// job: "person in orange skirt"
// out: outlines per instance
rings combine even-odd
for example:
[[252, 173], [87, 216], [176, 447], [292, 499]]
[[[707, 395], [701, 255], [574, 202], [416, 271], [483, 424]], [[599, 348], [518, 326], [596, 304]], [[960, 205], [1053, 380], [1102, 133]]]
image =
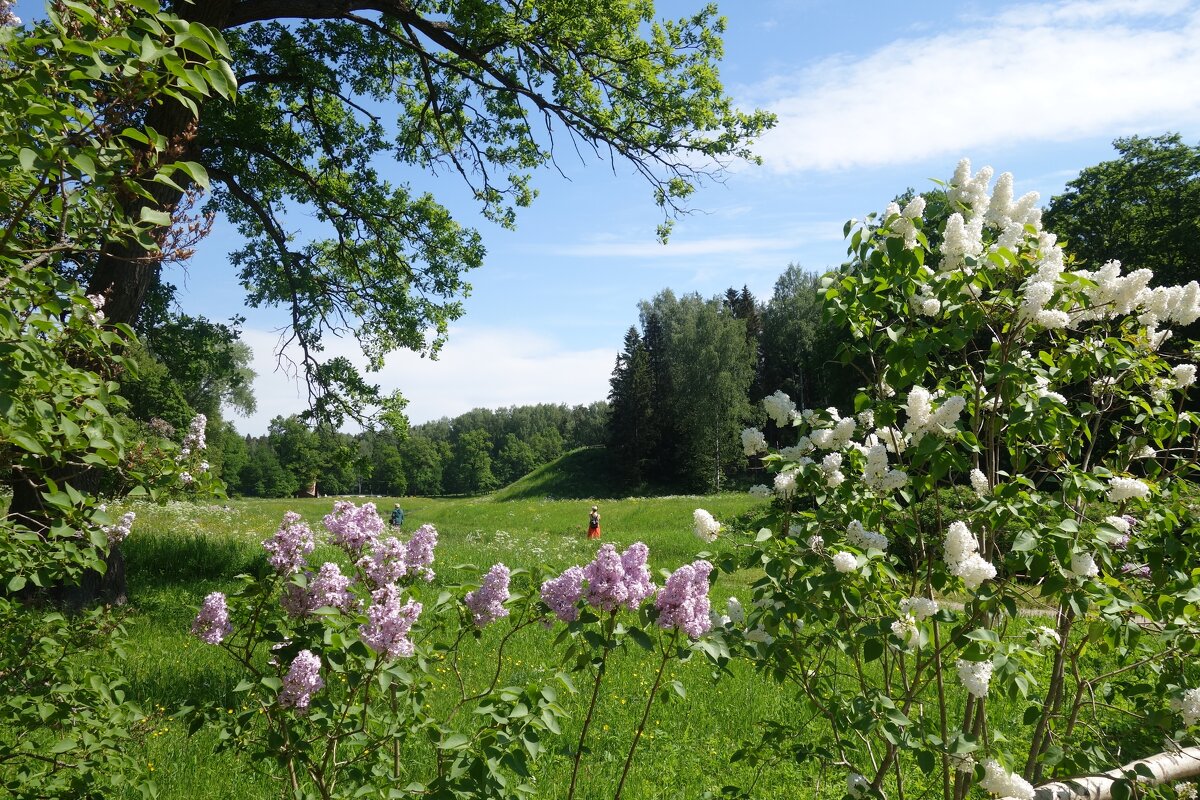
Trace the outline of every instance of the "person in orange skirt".
[[587, 536], [588, 539], [597, 539], [601, 538], [600, 517], [597, 506], [592, 506], [589, 518]]

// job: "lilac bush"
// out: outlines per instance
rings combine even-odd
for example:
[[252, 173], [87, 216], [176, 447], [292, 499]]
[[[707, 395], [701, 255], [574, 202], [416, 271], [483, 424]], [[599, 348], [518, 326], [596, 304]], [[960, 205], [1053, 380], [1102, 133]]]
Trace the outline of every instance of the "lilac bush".
[[[728, 658], [720, 633], [709, 639], [709, 562], [699, 561], [679, 568], [660, 591], [651, 578], [648, 546], [638, 541], [621, 552], [610, 543], [601, 547], [592, 561], [548, 577], [496, 563], [471, 587], [430, 587], [439, 533], [433, 525], [422, 525], [407, 542], [388, 535], [374, 505], [338, 501], [323, 521], [330, 540], [344, 551], [349, 564], [329, 561], [314, 569], [306, 561], [318, 543], [300, 515], [288, 511], [276, 533], [262, 543], [272, 572], [260, 580], [249, 578], [238, 592], [208, 596], [192, 625], [198, 639], [225, 649], [248, 674], [237, 690], [247, 695], [241, 714], [212, 713], [225, 738], [272, 760], [292, 793], [328, 796], [333, 786], [365, 792], [408, 786], [404, 794], [473, 797], [508, 797], [513, 775], [528, 770], [527, 761], [570, 751], [572, 759], [572, 798], [610, 653], [631, 643], [659, 653], [658, 669], [619, 777], [618, 797], [632, 766], [634, 752], [671, 663], [701, 652], [721, 663]], [[502, 688], [507, 643], [529, 628], [553, 627], [556, 621], [567, 624], [556, 640], [567, 649], [562, 660], [591, 679], [592, 689], [579, 739], [573, 750], [529, 745], [563, 731], [555, 683], [574, 690], [567, 679]], [[459, 663], [468, 641], [493, 641], [495, 668], [486, 684], [471, 686]], [[415, 783], [401, 752], [406, 747], [431, 747], [431, 773]], [[458, 692], [442, 717], [434, 716], [432, 695], [448, 671]]]

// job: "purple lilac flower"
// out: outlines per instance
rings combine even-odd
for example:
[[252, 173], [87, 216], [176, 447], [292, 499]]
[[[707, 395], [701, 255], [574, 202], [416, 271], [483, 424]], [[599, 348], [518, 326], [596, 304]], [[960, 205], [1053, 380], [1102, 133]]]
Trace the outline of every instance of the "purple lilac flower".
[[407, 637], [422, 609], [422, 605], [411, 599], [404, 605], [400, 606], [400, 591], [396, 585], [391, 584], [372, 592], [372, 604], [367, 610], [368, 623], [358, 628], [363, 641], [375, 651], [389, 659], [401, 656], [411, 656], [414, 652], [414, 643]]
[[10, 0], [0, 0], [0, 26], [17, 26], [21, 25], [21, 19], [12, 13], [12, 6], [16, 4]]
[[101, 528], [107, 537], [110, 548], [125, 540], [130, 534], [132, 526], [136, 516], [135, 512], [130, 511], [123, 514], [117, 523]]
[[403, 542], [394, 537], [373, 541], [370, 553], [359, 560], [356, 564], [374, 587], [378, 588], [396, 582], [407, 574], [406, 547]]
[[1112, 542], [1110, 546], [1113, 551], [1126, 551], [1131, 540], [1131, 536], [1127, 533], [1123, 534], [1119, 534]]
[[193, 417], [190, 424], [188, 432], [185, 436], [182, 442], [182, 450], [188, 453], [206, 449], [206, 440], [205, 436], [206, 432], [207, 419], [204, 414], [198, 414]]
[[631, 610], [635, 610], [646, 599], [653, 595], [657, 588], [651, 580], [650, 570], [647, 564], [648, 548], [643, 542], [635, 542], [628, 547], [621, 557], [622, 566], [625, 572], [625, 581], [628, 592], [626, 606]]
[[335, 501], [332, 513], [323, 517], [323, 524], [333, 537], [335, 543], [353, 556], [358, 556], [366, 546], [374, 542], [384, 528], [384, 522], [377, 512], [374, 503], [367, 503], [360, 507], [349, 501]]
[[264, 549], [270, 554], [268, 561], [277, 572], [283, 575], [290, 575], [301, 571], [306, 565], [306, 555], [312, 552], [315, 546], [313, 534], [299, 514], [289, 511], [284, 514], [280, 527], [271, 538], [263, 542]]
[[604, 611], [614, 611], [622, 605], [631, 610], [636, 610], [641, 603], [655, 591], [646, 562], [648, 550], [645, 544], [638, 542], [631, 545], [624, 554], [618, 555], [612, 543], [601, 547], [595, 559], [582, 570], [588, 582], [586, 598], [589, 605]]
[[408, 572], [421, 575], [427, 581], [432, 581], [434, 577], [434, 572], [431, 568], [434, 558], [434, 550], [438, 541], [438, 533], [434, 525], [426, 523], [417, 529], [406, 546], [405, 561]]
[[620, 558], [613, 544], [606, 544], [601, 547], [593, 561], [584, 567], [583, 574], [588, 583], [586, 602], [593, 607], [605, 611], [614, 611], [629, 599], [629, 590], [625, 581], [625, 572]]
[[1138, 564], [1131, 562], [1127, 562], [1121, 566], [1121, 573], [1136, 578], [1149, 579], [1151, 575], [1149, 564]]
[[464, 603], [473, 613], [474, 625], [482, 627], [500, 618], [508, 616], [510, 612], [504, 605], [509, 596], [510, 571], [504, 564], [498, 563], [493, 566], [486, 575], [480, 588], [467, 594], [464, 599]]
[[280, 598], [280, 605], [290, 617], [302, 617], [308, 614], [312, 609], [310, 605], [310, 595], [307, 588], [294, 583], [287, 583]]
[[325, 562], [317, 573], [309, 582], [309, 602], [311, 609], [331, 607], [344, 611], [352, 611], [357, 605], [357, 599], [349, 589], [352, 581], [350, 577], [342, 575], [339, 566], [332, 562]]
[[295, 657], [283, 682], [283, 686], [278, 698], [280, 706], [295, 708], [298, 713], [303, 714], [307, 712], [312, 695], [325, 685], [319, 674], [321, 666], [320, 658], [309, 650], [302, 650]]
[[583, 569], [578, 566], [572, 566], [557, 577], [544, 582], [541, 587], [540, 594], [543, 601], [559, 619], [565, 622], [571, 622], [577, 620], [579, 611], [577, 604], [583, 593], [582, 586], [584, 575]]
[[233, 632], [229, 618], [225, 595], [220, 592], [213, 592], [206, 597], [192, 625], [191, 633], [206, 643], [216, 645]]
[[712, 569], [712, 564], [705, 560], [697, 560], [691, 564], [681, 566], [670, 576], [654, 602], [659, 612], [658, 625], [664, 629], [675, 628], [684, 631], [690, 638], [698, 638], [711, 628], [708, 576]]

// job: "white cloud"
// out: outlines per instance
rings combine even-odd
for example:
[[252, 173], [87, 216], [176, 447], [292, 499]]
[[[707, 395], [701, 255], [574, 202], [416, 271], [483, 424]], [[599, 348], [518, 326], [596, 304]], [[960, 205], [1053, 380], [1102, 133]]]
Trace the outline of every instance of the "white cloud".
[[[451, 330], [448, 342], [435, 361], [407, 352], [390, 355], [382, 371], [366, 377], [389, 391], [397, 389], [410, 401], [406, 412], [413, 424], [445, 417], [453, 417], [478, 407], [491, 408], [542, 403], [586, 404], [606, 398], [616, 352], [608, 349], [566, 350], [547, 337], [519, 328], [486, 328], [465, 326]], [[271, 418], [304, 411], [308, 398], [302, 382], [275, 368], [278, 333], [245, 328], [242, 338], [254, 350], [255, 390], [259, 410], [250, 417], [231, 417], [240, 432], [264, 434]], [[364, 362], [352, 339], [328, 342], [324, 357], [347, 356], [360, 366]]]
[[933, 157], [957, 158], [981, 149], [1136, 132], [1153, 133], [1200, 125], [1200, 95], [1194, 88], [1200, 69], [1200, 8], [1180, 0], [1100, 0], [1096, 2], [1023, 5], [997, 16], [948, 23], [938, 35], [900, 39], [863, 56], [841, 56], [810, 65], [794, 75], [777, 77], [755, 89], [753, 101], [777, 113], [780, 123], [755, 146], [769, 170], [780, 172], [845, 169], [912, 162]]

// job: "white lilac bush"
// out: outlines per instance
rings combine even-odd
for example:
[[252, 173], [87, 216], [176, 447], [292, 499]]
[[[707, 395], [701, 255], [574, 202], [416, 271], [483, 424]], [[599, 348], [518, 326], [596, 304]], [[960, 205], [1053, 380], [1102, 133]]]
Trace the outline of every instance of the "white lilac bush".
[[[754, 760], [820, 757], [828, 779], [854, 796], [936, 794], [958, 800], [972, 790], [1028, 800], [1039, 783], [1097, 772], [1192, 742], [1197, 721], [1200, 576], [1200, 538], [1191, 504], [1197, 423], [1186, 396], [1195, 379], [1194, 346], [1172, 338], [1172, 330], [1200, 319], [1200, 285], [1154, 286], [1151, 273], [1132, 264], [1077, 265], [1041, 223], [1036, 194], [1014, 199], [1012, 175], [972, 170], [964, 159], [949, 185], [848, 227], [850, 262], [823, 282], [826, 310], [854, 334], [846, 356], [867, 378], [851, 409], [800, 409], [778, 392], [763, 403], [788, 446], [769, 452], [759, 431], [747, 430], [742, 443], [774, 470], [774, 484], [753, 490], [776, 498], [757, 540], [722, 567], [759, 569], [744, 651], [776, 680], [793, 688], [803, 712], [737, 755]], [[1129, 774], [1112, 785], [1116, 796], [1131, 793]]]
[[[619, 764], [613, 797], [620, 799], [653, 704], [664, 696], [666, 684], [682, 695], [682, 684], [668, 679], [668, 666], [700, 652], [722, 666], [728, 661], [723, 628], [714, 631], [708, 595], [713, 564], [703, 559], [679, 567], [657, 586], [648, 567], [648, 546], [637, 541], [621, 553], [611, 544], [602, 544], [592, 562], [546, 577], [494, 564], [471, 589], [440, 581], [434, 568], [439, 532], [424, 524], [405, 541], [383, 522], [374, 505], [338, 501], [322, 521], [330, 543], [342, 551], [338, 561], [310, 564], [319, 541], [300, 514], [287, 512], [275, 534], [264, 541], [266, 575], [246, 577], [231, 596], [217, 591], [206, 597], [192, 625], [192, 635], [229, 653], [246, 675], [235, 691], [243, 698], [237, 715], [216, 707], [196, 711], [193, 726], [219, 726], [221, 741], [264, 763], [283, 784], [285, 796], [301, 798], [382, 797], [504, 798], [534, 794], [534, 765], [543, 758], [567, 758], [572, 769], [567, 799], [575, 796], [611, 653], [632, 643], [658, 655], [656, 675], [645, 698], [630, 698], [645, 705], [627, 751], [610, 760]], [[513, 670], [505, 651], [513, 637], [544, 628], [553, 633], [545, 664], [564, 666], [551, 680], [515, 686], [502, 683]], [[574, 691], [573, 674], [591, 683], [577, 732], [560, 743], [568, 713], [558, 699], [560, 690]], [[448, 672], [455, 692], [448, 702], [434, 687]], [[489, 664], [487, 682], [462, 664], [482, 659]], [[499, 641], [481, 636], [486, 626], [500, 627]], [[707, 524], [700, 538], [720, 525], [703, 511]]]

